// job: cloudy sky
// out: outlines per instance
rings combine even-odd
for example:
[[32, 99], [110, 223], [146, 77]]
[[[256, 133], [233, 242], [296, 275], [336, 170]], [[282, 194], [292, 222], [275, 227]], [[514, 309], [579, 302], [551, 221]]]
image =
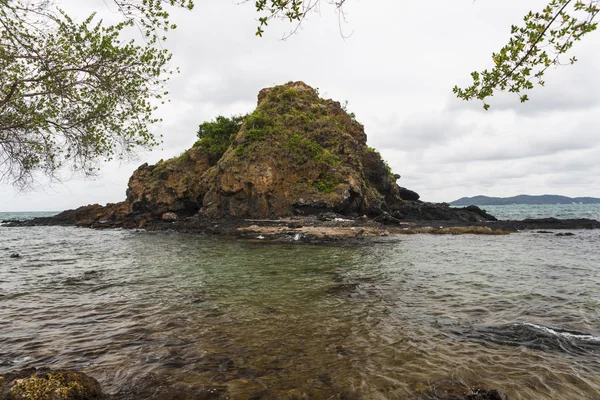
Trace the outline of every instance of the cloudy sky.
[[[250, 112], [255, 106], [259, 89], [299, 79], [319, 89], [322, 96], [348, 102], [349, 108], [365, 126], [369, 144], [380, 150], [395, 172], [402, 175], [400, 184], [416, 191], [427, 201], [451, 201], [463, 196], [479, 195], [504, 196], [547, 193], [574, 196], [600, 196], [600, 131], [597, 118], [600, 114], [600, 32], [595, 32], [576, 45], [573, 53], [580, 61], [574, 66], [553, 69], [548, 73], [546, 88], [537, 88], [529, 94], [531, 101], [523, 105], [513, 96], [499, 96], [491, 100], [492, 109], [485, 113], [479, 103], [466, 103], [453, 97], [451, 87], [470, 83], [470, 71], [491, 67], [491, 54], [508, 41], [510, 25], [520, 22], [527, 11], [541, 9], [545, 0], [429, 0], [347, 0], [347, 23], [341, 26], [347, 40], [341, 36], [337, 17], [330, 7], [323, 6], [320, 14], [311, 15], [296, 35], [284, 41], [280, 40], [291, 26], [272, 23], [263, 38], [255, 38], [256, 19], [252, 1], [243, 5], [236, 0], [197, 0], [193, 12], [175, 11], [171, 17], [179, 28], [170, 34], [167, 43], [181, 72], [170, 84], [171, 102], [159, 111], [165, 121], [155, 131], [164, 135], [164, 142], [160, 149], [140, 154], [135, 162], [102, 164], [102, 174], [94, 180], [65, 174], [65, 182], [50, 184], [42, 180], [33, 191], [17, 192], [9, 185], [0, 185], [0, 211], [60, 210], [93, 203], [117, 202], [124, 199], [129, 176], [143, 161], [151, 163], [178, 155], [193, 144], [198, 124], [220, 115]], [[61, 7], [73, 14], [83, 16], [95, 7], [109, 19], [111, 14], [101, 0], [60, 0]]]

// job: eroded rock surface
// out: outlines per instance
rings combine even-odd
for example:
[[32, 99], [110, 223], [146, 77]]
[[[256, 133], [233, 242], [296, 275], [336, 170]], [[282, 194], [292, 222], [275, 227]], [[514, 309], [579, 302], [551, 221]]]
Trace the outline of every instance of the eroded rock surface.
[[197, 144], [180, 156], [152, 165], [142, 164], [130, 178], [125, 201], [105, 206], [91, 205], [68, 211], [46, 221], [66, 224], [70, 221], [76, 225], [98, 227], [145, 227], [184, 221], [234, 221], [314, 215], [330, 212], [353, 218], [365, 215], [387, 225], [403, 220], [452, 220], [469, 223], [493, 220], [492, 216], [476, 208], [457, 209], [442, 205], [421, 202], [417, 193], [396, 184], [401, 175], [395, 175], [377, 152], [368, 146], [364, 127], [336, 101], [320, 98], [316, 90], [302, 82], [291, 82], [284, 85], [264, 89], [259, 93], [257, 108], [243, 120], [237, 132], [230, 136], [230, 144], [224, 153], [214, 154]]

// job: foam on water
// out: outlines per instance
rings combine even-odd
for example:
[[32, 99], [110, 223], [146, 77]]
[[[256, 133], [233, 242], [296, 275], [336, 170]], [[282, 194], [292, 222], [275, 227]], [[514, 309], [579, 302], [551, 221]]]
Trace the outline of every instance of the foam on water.
[[569, 339], [579, 340], [583, 341], [600, 343], [600, 337], [595, 336], [587, 334], [578, 333], [553, 329], [551, 328], [531, 323], [524, 323], [524, 325], [529, 326], [536, 329], [548, 334]]

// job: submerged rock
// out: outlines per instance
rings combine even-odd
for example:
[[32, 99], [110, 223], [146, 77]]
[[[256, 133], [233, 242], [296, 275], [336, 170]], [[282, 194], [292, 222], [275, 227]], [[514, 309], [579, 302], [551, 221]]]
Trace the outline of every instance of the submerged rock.
[[80, 372], [68, 370], [51, 370], [46, 368], [42, 369], [31, 368], [21, 371], [0, 375], [0, 399], [5, 400], [96, 400], [105, 399], [106, 397], [103, 393], [99, 384], [96, 380]]
[[504, 393], [496, 389], [491, 390], [475, 387], [470, 387], [461, 381], [455, 380], [434, 382], [429, 388], [418, 388], [416, 391], [423, 392], [428, 400], [509, 400], [509, 397]]

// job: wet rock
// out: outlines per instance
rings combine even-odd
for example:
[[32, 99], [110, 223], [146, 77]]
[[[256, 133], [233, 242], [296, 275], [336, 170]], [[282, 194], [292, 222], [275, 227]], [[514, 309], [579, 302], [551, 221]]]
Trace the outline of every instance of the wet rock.
[[504, 393], [500, 391], [496, 390], [490, 390], [490, 391], [479, 389], [463, 398], [466, 400], [509, 400], [508, 396]]
[[452, 221], [453, 223], [474, 224], [484, 222], [496, 221], [496, 218], [488, 214], [484, 211], [475, 206], [470, 206], [470, 208], [459, 208], [451, 207], [445, 203], [440, 204], [415, 201], [404, 201], [402, 204], [394, 205], [391, 209], [391, 216], [399, 220], [418, 221]]
[[558, 237], [565, 236], [575, 236], [575, 234], [570, 232], [566, 232], [562, 233], [562, 232], [560, 233], [556, 233], [555, 236], [560, 236]]
[[103, 393], [99, 384], [95, 379], [90, 377], [83, 373], [69, 370], [52, 370], [45, 368], [38, 369], [34, 368], [30, 368], [22, 371], [0, 375], [0, 398], [8, 400], [99, 400], [108, 398]]
[[535, 233], [542, 234], [551, 234], [555, 232], [541, 230], [539, 231], [538, 231]]
[[21, 257], [20, 254], [16, 253], [14, 253], [10, 255], [10, 258], [19, 258]]
[[317, 220], [322, 221], [334, 221], [335, 219], [339, 219], [344, 217], [345, 216], [332, 212], [322, 212], [317, 216]]
[[485, 391], [487, 390], [478, 390], [466, 395], [459, 395], [439, 396], [429, 397], [429, 399], [438, 400], [509, 400], [509, 397], [504, 393], [497, 390]]
[[382, 214], [373, 219], [377, 222], [379, 222], [388, 225], [397, 225], [401, 222], [400, 221], [389, 213], [384, 211]]
[[490, 390], [474, 387], [476, 388], [470, 387], [460, 381], [454, 380], [435, 382], [432, 387], [424, 391], [427, 399], [432, 400], [509, 400], [509, 397], [504, 393], [495, 389]]
[[129, 382], [116, 393], [110, 397], [110, 400], [181, 400], [220, 400], [231, 399], [225, 386], [215, 385], [206, 385], [190, 384], [178, 381], [174, 381], [167, 376], [153, 373], [147, 375], [135, 378]]

